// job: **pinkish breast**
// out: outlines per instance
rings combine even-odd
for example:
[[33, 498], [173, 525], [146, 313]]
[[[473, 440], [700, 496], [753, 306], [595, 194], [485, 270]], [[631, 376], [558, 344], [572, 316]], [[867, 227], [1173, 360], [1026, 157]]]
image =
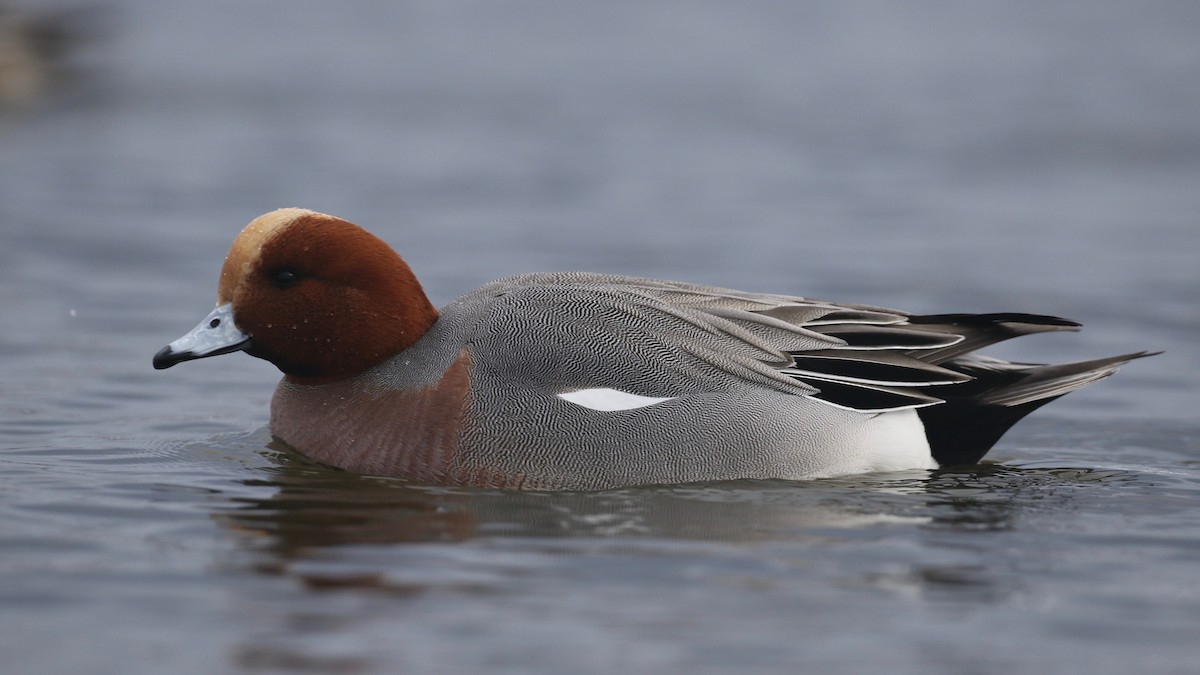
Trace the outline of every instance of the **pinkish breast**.
[[510, 477], [467, 462], [459, 453], [459, 441], [468, 410], [470, 357], [464, 349], [436, 384], [420, 389], [399, 390], [382, 388], [361, 377], [313, 386], [295, 384], [286, 379], [278, 385], [272, 402], [270, 427], [273, 434], [304, 455], [325, 464], [355, 472], [443, 484], [518, 487], [524, 477]]

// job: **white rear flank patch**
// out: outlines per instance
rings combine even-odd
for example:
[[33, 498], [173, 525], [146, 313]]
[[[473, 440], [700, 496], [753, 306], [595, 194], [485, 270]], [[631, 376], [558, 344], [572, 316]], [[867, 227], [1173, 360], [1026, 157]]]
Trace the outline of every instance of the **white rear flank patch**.
[[615, 411], [636, 409], [671, 400], [673, 397], [648, 397], [609, 388], [591, 388], [556, 394], [558, 397], [576, 405], [598, 411]]
[[916, 410], [900, 410], [874, 415], [865, 426], [861, 443], [868, 451], [866, 458], [868, 462], [867, 471], [892, 471], [910, 469], [937, 469], [937, 463], [933, 460], [922, 422]]

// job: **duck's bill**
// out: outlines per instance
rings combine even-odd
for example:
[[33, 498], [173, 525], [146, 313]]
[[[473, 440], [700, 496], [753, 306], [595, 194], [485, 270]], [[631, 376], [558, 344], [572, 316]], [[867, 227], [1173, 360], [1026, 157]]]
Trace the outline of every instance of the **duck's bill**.
[[231, 302], [216, 308], [198, 325], [188, 333], [160, 350], [153, 358], [154, 369], [164, 369], [184, 361], [198, 359], [243, 350], [251, 345], [251, 336], [238, 329], [234, 323]]

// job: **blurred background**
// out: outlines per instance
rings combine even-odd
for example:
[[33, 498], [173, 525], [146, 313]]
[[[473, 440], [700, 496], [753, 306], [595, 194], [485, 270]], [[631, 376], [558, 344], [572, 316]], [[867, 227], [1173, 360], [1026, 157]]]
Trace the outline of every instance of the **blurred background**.
[[[155, 374], [151, 354], [199, 322], [212, 306], [220, 264], [232, 238], [252, 217], [280, 206], [300, 206], [338, 215], [375, 232], [402, 253], [437, 305], [496, 277], [531, 271], [578, 270], [632, 274], [896, 307], [918, 312], [1017, 311], [1063, 315], [1088, 324], [1082, 335], [1036, 336], [996, 351], [1023, 360], [1070, 360], [1145, 349], [1167, 349], [1167, 354], [1134, 364], [1112, 381], [1068, 397], [1007, 439], [997, 458], [1033, 461], [1019, 449], [1037, 441], [1058, 448], [1068, 420], [1093, 425], [1086, 439], [1140, 432], [1132, 462], [1158, 467], [1162, 455], [1195, 463], [1200, 353], [1200, 4], [1168, 1], [846, 2], [367, 0], [344, 4], [303, 0], [220, 0], [208, 2], [10, 0], [0, 4], [0, 442], [10, 450], [9, 480], [77, 467], [9, 502], [7, 521], [32, 532], [59, 531], [50, 549], [75, 541], [62, 528], [109, 497], [118, 475], [95, 473], [96, 456], [140, 466], [150, 495], [164, 466], [216, 455], [259, 466], [274, 368], [238, 354]], [[46, 523], [26, 520], [20, 503], [58, 504], [66, 490], [79, 500]], [[62, 582], [35, 569], [44, 551], [26, 543], [15, 548], [31, 565], [22, 583], [49, 588]], [[29, 644], [44, 642], [64, 616], [50, 612]], [[118, 517], [107, 525], [142, 543], [142, 529]], [[668, 656], [623, 665], [700, 666]], [[73, 663], [70, 649], [57, 657], [27, 657], [35, 665]], [[83, 613], [78, 633], [96, 629], [97, 616]], [[139, 631], [154, 623], [152, 611], [129, 624]], [[223, 443], [221, 434], [251, 434], [249, 442]], [[128, 563], [106, 543], [111, 569]], [[1169, 667], [1180, 645], [1159, 645]], [[1116, 623], [1094, 633], [1116, 635]]]
[[[1007, 309], [1085, 315], [1110, 335], [1148, 304], [1158, 320], [1196, 322], [1195, 304], [1179, 302], [1200, 283], [1189, 262], [1197, 251], [1200, 162], [1200, 11], [1185, 3], [1007, 3], [963, 8], [956, 3], [747, 3], [362, 2], [345, 8], [321, 2], [233, 2], [191, 6], [130, 0], [93, 6], [43, 1], [6, 10], [1, 73], [6, 111], [0, 133], [0, 201], [5, 279], [51, 283], [86, 316], [106, 283], [128, 283], [121, 305], [163, 318], [163, 327], [203, 313], [213, 293], [215, 271], [232, 236], [254, 215], [287, 204], [341, 215], [382, 235], [409, 260], [439, 302], [497, 276], [535, 270], [578, 269], [658, 276], [934, 311]], [[1131, 349], [1158, 345], [1150, 336], [1121, 335]], [[147, 306], [161, 292], [178, 314]]]
[[[107, 344], [114, 330], [126, 341], [103, 345], [130, 367], [205, 314], [215, 292], [215, 275], [232, 236], [255, 215], [280, 206], [301, 206], [342, 216], [379, 234], [406, 257], [438, 305], [494, 277], [529, 271], [582, 270], [626, 273], [933, 311], [1023, 311], [1060, 314], [1096, 325], [1081, 341], [1054, 336], [1045, 349], [1089, 353], [1167, 347], [1161, 329], [1193, 335], [1200, 324], [1193, 259], [1200, 248], [1200, 11], [1183, 2], [1018, 2], [966, 7], [953, 2], [641, 2], [635, 3], [481, 2], [222, 2], [192, 5], [126, 0], [95, 5], [44, 1], [6, 4], [0, 48], [0, 220], [2, 303], [22, 316], [5, 330], [7, 349], [60, 347], [83, 332]], [[1179, 372], [1163, 358], [1140, 367]]]

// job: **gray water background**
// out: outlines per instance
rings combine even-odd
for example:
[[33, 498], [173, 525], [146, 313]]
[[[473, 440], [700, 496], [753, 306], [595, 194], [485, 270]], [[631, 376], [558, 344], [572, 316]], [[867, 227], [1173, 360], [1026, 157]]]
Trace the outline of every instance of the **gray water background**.
[[[329, 3], [293, 1], [181, 3], [117, 0], [95, 14], [96, 36], [73, 53], [73, 77], [47, 99], [0, 116], [0, 665], [3, 673], [430, 672], [1193, 673], [1200, 654], [1200, 395], [1195, 384], [1200, 349], [1200, 4], [1176, 2], [536, 2], [438, 1]], [[336, 213], [375, 232], [403, 254], [438, 304], [498, 276], [530, 271], [587, 270], [652, 276], [929, 311], [1023, 311], [1063, 315], [1088, 324], [1082, 334], [1028, 337], [993, 352], [1025, 360], [1072, 360], [1150, 348], [1168, 351], [1042, 410], [1007, 435], [978, 472], [888, 474], [808, 482], [741, 482], [564, 494], [438, 489], [329, 471], [273, 447], [265, 425], [275, 369], [239, 354], [152, 372], [149, 357], [211, 309], [220, 262], [235, 233], [256, 214], [285, 205]]]

